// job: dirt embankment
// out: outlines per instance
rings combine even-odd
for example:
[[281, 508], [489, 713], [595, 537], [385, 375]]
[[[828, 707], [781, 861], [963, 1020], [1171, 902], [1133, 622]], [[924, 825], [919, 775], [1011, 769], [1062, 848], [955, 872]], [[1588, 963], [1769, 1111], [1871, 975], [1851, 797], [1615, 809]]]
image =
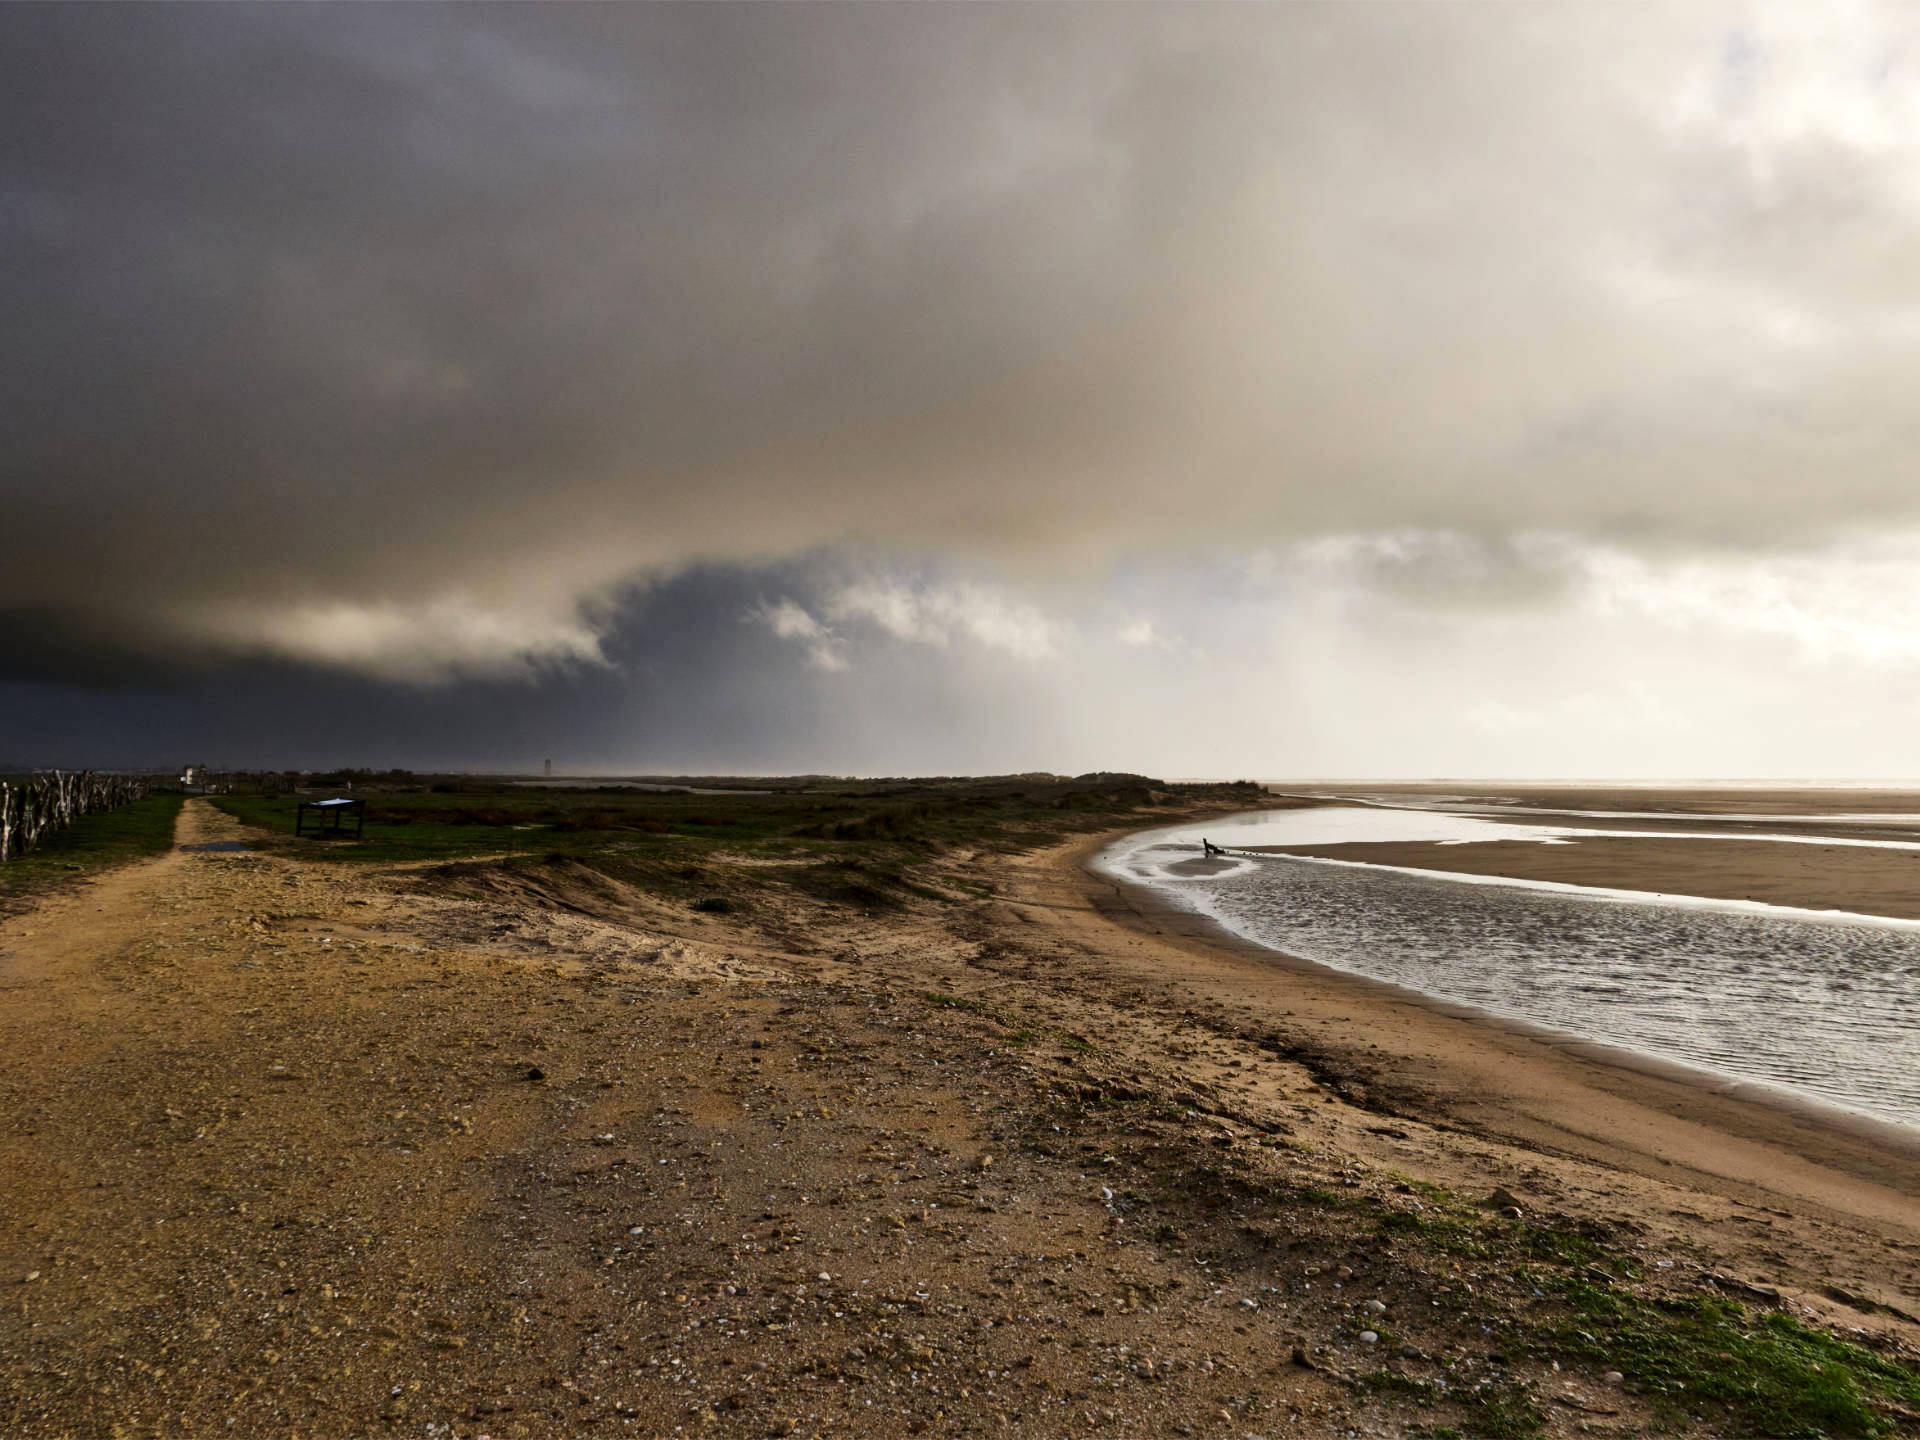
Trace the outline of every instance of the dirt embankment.
[[[749, 917], [706, 917], [557, 869], [531, 884], [490, 871], [380, 874], [241, 852], [177, 852], [0, 923], [0, 1434], [15, 1435], [1115, 1435], [1400, 1433], [1435, 1426], [1639, 1433], [1662, 1401], [1590, 1332], [1553, 1350], [1552, 1276], [1595, 1271], [1611, 1302], [1747, 1290], [1769, 1308], [1858, 1331], [1888, 1355], [1913, 1342], [1920, 1295], [1913, 1193], [1852, 1152], [1769, 1149], [1759, 1134], [1708, 1146], [1716, 1117], [1683, 1114], [1585, 1062], [1173, 932], [1151, 913], [1118, 917], [1066, 848], [1026, 859], [950, 856], [955, 875], [996, 886], [996, 898], [871, 918], [822, 906]], [[195, 803], [181, 819], [183, 844], [244, 838], [236, 824]], [[1511, 1103], [1560, 1065], [1559, 1108]], [[766, 937], [804, 934], [806, 956]]]

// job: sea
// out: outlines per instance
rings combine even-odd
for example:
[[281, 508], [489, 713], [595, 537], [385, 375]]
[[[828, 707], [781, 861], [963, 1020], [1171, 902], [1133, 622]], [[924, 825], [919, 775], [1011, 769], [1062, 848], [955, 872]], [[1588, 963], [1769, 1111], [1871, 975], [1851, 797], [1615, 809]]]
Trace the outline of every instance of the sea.
[[[1335, 970], [1384, 981], [1500, 1018], [1524, 1022], [1920, 1132], [1920, 922], [1851, 914], [1247, 852], [1250, 846], [1319, 846], [1358, 841], [1567, 843], [1589, 834], [1618, 837], [1631, 831], [1582, 829], [1572, 811], [1484, 814], [1433, 808], [1346, 804], [1259, 813], [1130, 835], [1101, 853], [1095, 868], [1200, 914], [1246, 940]], [[1740, 838], [1754, 844], [1809, 844], [1808, 837], [1745, 831]], [[1838, 841], [1829, 834], [1813, 841], [1920, 849], [1920, 843], [1883, 840]], [[1202, 856], [1202, 836], [1230, 852], [1222, 858]], [[1701, 820], [1646, 810], [1646, 820]]]

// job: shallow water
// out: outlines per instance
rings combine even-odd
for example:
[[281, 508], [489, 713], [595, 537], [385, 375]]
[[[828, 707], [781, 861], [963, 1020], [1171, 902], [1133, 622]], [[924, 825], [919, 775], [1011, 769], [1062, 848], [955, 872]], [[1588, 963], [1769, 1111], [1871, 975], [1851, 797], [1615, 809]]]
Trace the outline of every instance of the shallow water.
[[[1501, 814], [1622, 814], [1626, 812], [1519, 812], [1451, 811], [1384, 805], [1332, 805], [1251, 813], [1194, 827], [1189, 839], [1203, 835], [1215, 844], [1230, 847], [1313, 847], [1350, 843], [1409, 843], [1466, 844], [1497, 841], [1559, 844], [1584, 839], [1689, 839], [1819, 845], [1824, 847], [1920, 850], [1920, 841], [1726, 828], [1646, 831], [1536, 822], [1518, 823], [1497, 817]], [[1676, 820], [1704, 827], [1741, 817], [1716, 817], [1637, 812], [1632, 818]], [[1757, 817], [1780, 822], [1789, 817]]]
[[[1390, 982], [1496, 1014], [1793, 1092], [1920, 1129], [1920, 924], [1796, 911], [1773, 907], [1456, 879], [1367, 865], [1267, 856], [1200, 863], [1199, 835], [1221, 844], [1333, 842], [1269, 838], [1277, 833], [1264, 816], [1244, 827], [1219, 824], [1129, 838], [1105, 854], [1101, 868], [1152, 887], [1258, 943], [1344, 971]], [[1377, 838], [1459, 839], [1453, 834]], [[1487, 825], [1509, 840], [1515, 827]]]

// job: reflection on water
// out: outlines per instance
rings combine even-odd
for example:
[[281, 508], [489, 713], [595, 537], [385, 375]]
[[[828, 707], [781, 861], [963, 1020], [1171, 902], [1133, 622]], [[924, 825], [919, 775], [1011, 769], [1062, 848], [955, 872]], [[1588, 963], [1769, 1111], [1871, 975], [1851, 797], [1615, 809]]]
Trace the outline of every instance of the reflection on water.
[[[1101, 862], [1111, 873], [1150, 884], [1245, 937], [1287, 953], [1494, 1013], [1798, 1092], [1902, 1124], [1920, 1127], [1920, 924], [1820, 918], [1757, 906], [1683, 904], [1454, 880], [1370, 866], [1270, 857], [1196, 866], [1198, 841], [1163, 834], [1125, 841]], [[1216, 824], [1205, 833], [1220, 844], [1228, 828]]]

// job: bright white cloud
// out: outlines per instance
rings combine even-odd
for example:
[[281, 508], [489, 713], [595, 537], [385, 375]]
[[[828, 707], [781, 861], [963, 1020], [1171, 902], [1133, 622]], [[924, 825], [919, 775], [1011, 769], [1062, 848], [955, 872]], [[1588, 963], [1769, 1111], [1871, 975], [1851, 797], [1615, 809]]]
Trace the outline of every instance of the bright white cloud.
[[1920, 537], [1904, 536], [1825, 547], [1809, 553], [1653, 559], [1612, 547], [1586, 547], [1576, 552], [1580, 600], [1603, 614], [1630, 615], [1693, 634], [1709, 644], [1714, 634], [1775, 640], [1805, 659], [1909, 667], [1920, 663]]
[[799, 604], [786, 597], [777, 602], [759, 606], [750, 616], [765, 624], [779, 637], [803, 643], [812, 666], [824, 671], [833, 672], [845, 670], [849, 664], [842, 639]]
[[893, 578], [867, 578], [839, 586], [826, 601], [826, 612], [837, 621], [866, 621], [898, 640], [944, 648], [958, 638], [1026, 662], [1055, 656], [1060, 647], [1063, 627], [1034, 604], [1017, 600], [998, 588], [974, 582], [915, 583]]
[[441, 684], [463, 679], [532, 677], [553, 664], [605, 664], [600, 633], [574, 613], [534, 615], [524, 606], [493, 608], [462, 596], [409, 605], [338, 602], [287, 607], [209, 608], [195, 615], [196, 631], [204, 639], [236, 652], [272, 654], [333, 668], [350, 669], [402, 684]]

